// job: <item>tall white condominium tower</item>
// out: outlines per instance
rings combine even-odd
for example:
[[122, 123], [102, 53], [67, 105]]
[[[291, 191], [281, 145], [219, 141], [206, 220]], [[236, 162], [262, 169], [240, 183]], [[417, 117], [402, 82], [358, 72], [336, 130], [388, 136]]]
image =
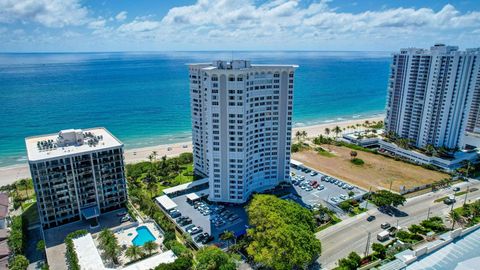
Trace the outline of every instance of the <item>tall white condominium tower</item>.
[[274, 187], [281, 183], [289, 180], [289, 173], [294, 77], [295, 65], [252, 65], [249, 61], [235, 60], [230, 62], [224, 61], [217, 61], [210, 64], [189, 64], [194, 162], [196, 172], [209, 177], [209, 200], [223, 202], [242, 203], [247, 201], [252, 192], [260, 192]]
[[25, 139], [31, 173], [37, 198], [38, 211], [43, 228], [47, 229], [78, 220], [90, 220], [92, 224], [96, 224], [98, 216], [102, 213], [123, 207], [127, 200], [127, 194], [124, 170], [123, 151], [123, 144], [104, 128], [95, 128], [84, 130], [62, 130], [57, 134], [53, 134], [30, 137]]
[[413, 145], [422, 148], [428, 145], [451, 148], [468, 148], [480, 146], [480, 140], [470, 139], [480, 134], [480, 119], [479, 115], [480, 93], [480, 48], [459, 51], [458, 47], [439, 44], [430, 48], [430, 50], [413, 48], [403, 49], [393, 56], [388, 87], [387, 110], [385, 122], [387, 131], [395, 132], [400, 137], [410, 139]]

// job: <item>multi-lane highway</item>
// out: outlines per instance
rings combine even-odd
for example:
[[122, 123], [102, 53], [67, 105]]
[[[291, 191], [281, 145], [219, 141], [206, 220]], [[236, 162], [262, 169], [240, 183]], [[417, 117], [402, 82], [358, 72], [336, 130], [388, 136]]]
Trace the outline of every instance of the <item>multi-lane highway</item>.
[[[363, 256], [365, 251], [369, 232], [371, 242], [377, 242], [376, 235], [382, 231], [380, 224], [387, 222], [393, 226], [408, 227], [409, 225], [418, 223], [430, 216], [437, 216], [446, 217], [452, 207], [441, 202], [435, 203], [434, 200], [454, 193], [453, 188], [449, 188], [408, 199], [404, 206], [400, 206], [398, 209], [407, 214], [402, 217], [393, 217], [386, 214], [382, 213], [375, 209], [348, 219], [317, 233], [317, 238], [321, 240], [322, 244], [322, 254], [319, 259], [322, 269], [333, 269], [337, 264], [338, 260], [347, 256], [352, 250]], [[480, 181], [474, 180], [454, 185], [464, 191], [468, 185], [471, 188], [477, 188], [476, 191], [468, 193], [467, 200], [474, 200], [480, 198]], [[463, 204], [465, 195], [458, 197], [454, 206], [458, 207]], [[377, 218], [369, 223], [366, 219], [368, 215], [373, 215]]]

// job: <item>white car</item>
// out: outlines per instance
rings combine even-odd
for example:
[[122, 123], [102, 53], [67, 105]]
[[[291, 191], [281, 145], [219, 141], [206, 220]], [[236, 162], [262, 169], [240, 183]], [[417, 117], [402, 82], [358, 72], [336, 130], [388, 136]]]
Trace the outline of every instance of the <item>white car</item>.
[[349, 197], [347, 195], [343, 194], [342, 193], [339, 197], [343, 200], [345, 200]]
[[319, 185], [317, 189], [320, 190], [326, 189], [325, 188], [325, 186], [323, 185]]

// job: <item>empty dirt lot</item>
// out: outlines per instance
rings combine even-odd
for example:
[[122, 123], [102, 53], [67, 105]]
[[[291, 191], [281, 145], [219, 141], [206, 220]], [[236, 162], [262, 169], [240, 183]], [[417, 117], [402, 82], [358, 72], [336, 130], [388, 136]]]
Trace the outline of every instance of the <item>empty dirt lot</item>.
[[363, 165], [355, 165], [350, 162], [350, 155], [351, 149], [345, 147], [341, 147], [330, 145], [325, 145], [321, 147], [331, 152], [335, 156], [319, 155], [315, 150], [310, 150], [294, 153], [292, 158], [302, 162], [307, 166], [328, 174], [339, 178], [368, 190], [371, 186], [373, 190], [378, 189], [389, 189], [392, 181], [392, 191], [398, 192], [401, 186], [405, 186], [406, 189], [430, 183], [448, 177], [450, 175], [426, 169], [419, 166], [413, 165], [375, 154], [361, 151], [356, 151], [358, 154], [357, 158], [361, 159], [366, 163]]

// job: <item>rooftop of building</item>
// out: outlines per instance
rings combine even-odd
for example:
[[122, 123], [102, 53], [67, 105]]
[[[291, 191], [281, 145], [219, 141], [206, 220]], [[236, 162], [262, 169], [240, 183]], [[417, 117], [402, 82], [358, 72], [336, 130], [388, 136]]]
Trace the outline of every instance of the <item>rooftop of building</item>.
[[415, 47], [401, 49], [400, 52], [402, 54], [424, 54], [426, 55], [435, 54], [480, 54], [480, 47], [478, 48], [468, 48], [463, 51], [459, 50], [459, 46], [453, 46], [442, 44], [434, 44], [434, 45], [429, 48], [431, 49], [419, 48], [413, 48]]
[[8, 195], [4, 193], [0, 193], [0, 219], [3, 218], [4, 218], [8, 215], [8, 211], [9, 199]]
[[30, 161], [36, 161], [52, 159], [64, 156], [74, 155], [91, 152], [123, 146], [123, 144], [107, 130], [101, 126], [96, 128], [84, 129], [73, 129], [63, 130], [58, 133], [28, 137], [25, 139], [28, 159]]
[[276, 68], [274, 67], [281, 68], [298, 68], [298, 65], [286, 64], [251, 64], [251, 61], [245, 60], [236, 60], [226, 61], [218, 60], [211, 63], [190, 63], [186, 65], [193, 66], [198, 66], [205, 70], [243, 70], [253, 68]]

